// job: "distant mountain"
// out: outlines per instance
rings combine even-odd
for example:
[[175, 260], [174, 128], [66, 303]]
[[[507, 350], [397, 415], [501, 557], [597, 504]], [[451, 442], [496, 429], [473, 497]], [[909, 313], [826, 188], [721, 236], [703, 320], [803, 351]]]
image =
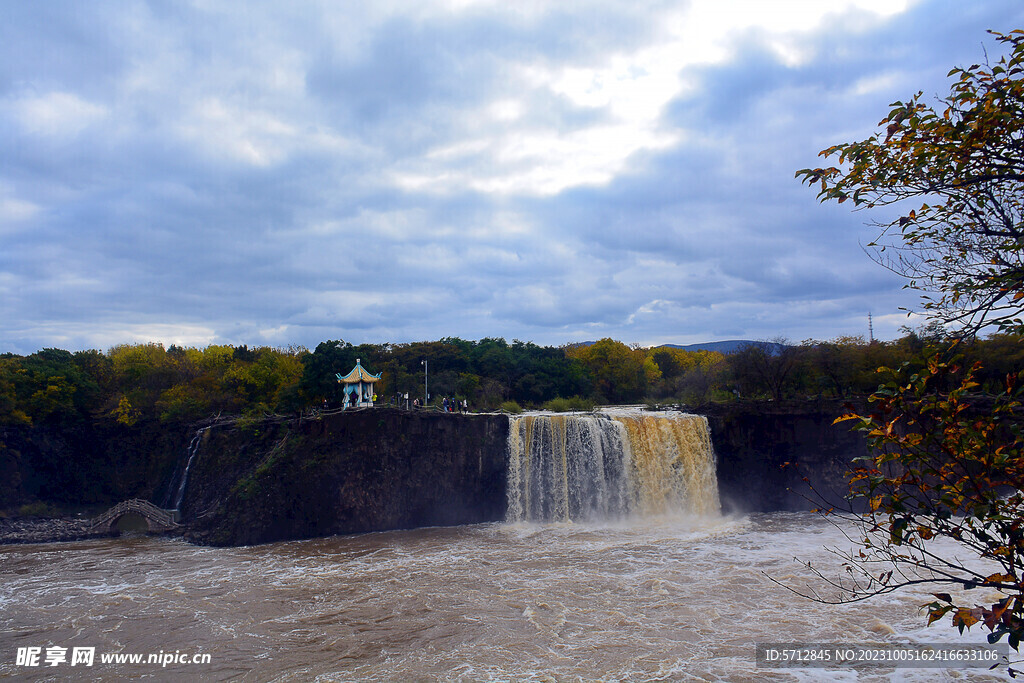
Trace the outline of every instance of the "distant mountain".
[[[671, 344], [663, 344], [653, 348], [662, 348], [666, 347], [690, 351], [714, 351], [725, 354], [735, 353], [747, 346], [759, 346], [768, 350], [773, 354], [779, 351], [783, 346], [774, 342], [747, 340], [726, 340], [685, 345]], [[591, 341], [573, 343], [572, 346], [590, 346], [597, 342]]]
[[687, 351], [714, 351], [726, 354], [734, 353], [748, 346], [758, 346], [775, 353], [781, 348], [781, 345], [774, 342], [746, 340], [726, 340], [685, 345], [671, 344], [663, 344], [662, 347], [667, 347], [681, 349]]

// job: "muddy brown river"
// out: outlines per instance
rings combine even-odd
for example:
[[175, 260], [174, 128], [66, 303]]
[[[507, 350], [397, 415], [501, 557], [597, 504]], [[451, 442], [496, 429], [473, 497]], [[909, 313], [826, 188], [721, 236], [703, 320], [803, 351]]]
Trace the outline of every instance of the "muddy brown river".
[[[380, 533], [228, 549], [197, 547], [178, 540], [143, 537], [0, 548], [0, 676], [18, 680], [469, 681], [604, 681], [1006, 680], [983, 669], [765, 669], [755, 663], [755, 642], [895, 643], [984, 641], [980, 631], [961, 639], [948, 625], [925, 626], [921, 608], [928, 594], [906, 592], [839, 607], [805, 601], [774, 582], [803, 585], [811, 580], [801, 561], [839, 568], [822, 546], [846, 543], [841, 534], [812, 514], [776, 514], [739, 517], [663, 517], [601, 525], [520, 522]], [[121, 654], [178, 658], [169, 664], [100, 661]], [[76, 648], [95, 648], [93, 665], [70, 664]], [[38, 666], [25, 665], [28, 648], [39, 648]], [[49, 667], [45, 658], [58, 656], [66, 648], [66, 660]]]
[[719, 512], [714, 453], [706, 420], [695, 415], [620, 411], [587, 416], [528, 415], [511, 419], [508, 452], [508, 521], [504, 523], [387, 532], [227, 549], [197, 547], [181, 541], [140, 536], [61, 544], [0, 547], [0, 676], [26, 680], [287, 681], [914, 681], [1005, 680], [985, 669], [868, 667], [769, 668], [756, 662], [756, 644], [833, 644], [838, 647], [984, 643], [981, 630], [962, 636], [946, 624], [927, 626], [921, 606], [933, 599], [924, 588], [834, 607], [799, 597], [788, 589], [829, 591], [805, 566], [808, 561], [834, 577], [842, 573], [839, 559], [826, 549], [850, 550], [843, 532], [811, 512], [722, 517]]

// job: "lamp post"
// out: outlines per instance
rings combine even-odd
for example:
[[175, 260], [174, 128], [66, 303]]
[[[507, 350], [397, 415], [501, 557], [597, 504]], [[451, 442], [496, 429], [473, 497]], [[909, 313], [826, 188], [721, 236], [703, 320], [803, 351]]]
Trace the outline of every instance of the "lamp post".
[[426, 409], [429, 394], [428, 393], [428, 360], [422, 360], [420, 364], [424, 366], [424, 373], [425, 371], [424, 380], [424, 406]]

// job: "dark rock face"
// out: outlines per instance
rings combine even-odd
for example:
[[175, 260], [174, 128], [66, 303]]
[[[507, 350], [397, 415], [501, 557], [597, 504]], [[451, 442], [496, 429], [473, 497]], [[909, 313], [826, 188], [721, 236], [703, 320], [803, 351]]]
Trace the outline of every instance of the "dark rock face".
[[864, 436], [850, 430], [849, 423], [832, 424], [835, 419], [845, 412], [840, 401], [817, 402], [779, 403], [763, 402], [713, 405], [694, 410], [708, 418], [716, 453], [719, 489], [724, 512], [757, 512], [806, 510], [827, 505], [842, 504], [847, 490], [846, 475], [854, 459], [869, 453]]
[[241, 545], [318, 536], [426, 526], [475, 523], [502, 520], [505, 512], [505, 448], [508, 424], [505, 416], [420, 414], [380, 408], [325, 416], [321, 419], [212, 428], [205, 435], [190, 476], [182, 509], [183, 521], [189, 525], [188, 539], [216, 545]]
[[[180, 511], [190, 540], [206, 544], [235, 545], [402, 528], [497, 521], [505, 518], [507, 418], [503, 415], [467, 415], [411, 412], [377, 408], [299, 420], [221, 421], [203, 432]], [[841, 503], [851, 460], [868, 452], [863, 437], [833, 419], [844, 412], [839, 401], [786, 403], [744, 402], [693, 408], [708, 418], [717, 456], [718, 484], [725, 511], [805, 510], [822, 505], [803, 478], [807, 477], [817, 494]], [[44, 500], [60, 504], [109, 504], [140, 496], [161, 505], [176, 488], [197, 425], [56, 425], [0, 429], [0, 464], [8, 473], [0, 479], [0, 508], [11, 509], [25, 502]], [[30, 529], [6, 524], [0, 539], [42, 541], [77, 537], [81, 530], [34, 524]]]
[[[423, 414], [379, 409], [327, 416], [317, 421], [265, 424], [250, 428], [216, 427], [208, 431], [193, 470], [182, 511], [193, 541], [220, 545], [248, 544], [334, 534], [502, 520], [505, 512], [507, 418], [499, 415], [481, 416]], [[717, 456], [718, 484], [725, 512], [805, 510], [828, 503], [842, 503], [846, 490], [846, 475], [854, 458], [868, 453], [864, 437], [832, 421], [845, 411], [839, 402], [777, 404], [760, 402], [712, 406], [696, 411], [708, 417]]]
[[12, 509], [24, 503], [41, 500], [61, 505], [109, 505], [134, 496], [157, 502], [168, 482], [193, 429], [185, 425], [142, 421], [130, 427], [106, 420], [43, 423], [31, 426], [0, 426], [0, 499], [0, 509]]

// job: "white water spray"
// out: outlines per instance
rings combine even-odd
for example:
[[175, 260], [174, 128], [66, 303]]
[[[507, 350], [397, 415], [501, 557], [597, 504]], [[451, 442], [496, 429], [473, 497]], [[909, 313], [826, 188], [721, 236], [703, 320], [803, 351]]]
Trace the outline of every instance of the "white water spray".
[[714, 455], [707, 420], [701, 416], [678, 413], [651, 415], [624, 412], [581, 416], [531, 415], [510, 418], [508, 445], [507, 521], [563, 521], [623, 518], [632, 515], [646, 516], [679, 513], [707, 515], [720, 513]]

